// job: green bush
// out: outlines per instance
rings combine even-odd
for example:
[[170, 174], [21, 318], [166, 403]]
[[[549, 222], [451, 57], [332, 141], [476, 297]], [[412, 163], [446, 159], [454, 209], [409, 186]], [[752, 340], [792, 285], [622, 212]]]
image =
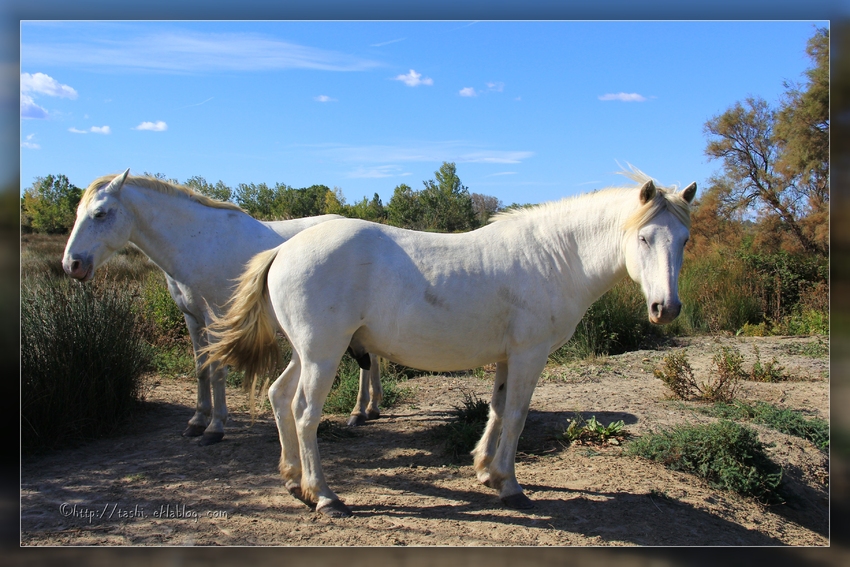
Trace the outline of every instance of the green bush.
[[26, 452], [113, 433], [125, 423], [135, 407], [142, 391], [142, 373], [151, 367], [152, 352], [142, 336], [130, 297], [116, 288], [83, 285], [66, 279], [28, 279], [23, 282], [21, 293], [21, 449]]
[[724, 419], [749, 420], [762, 424], [784, 433], [809, 440], [822, 450], [828, 450], [830, 441], [829, 424], [825, 420], [818, 418], [808, 419], [800, 412], [789, 409], [784, 409], [765, 402], [758, 402], [751, 404], [737, 400], [731, 403], [718, 403], [701, 410], [703, 413]]
[[722, 420], [713, 424], [677, 427], [637, 439], [628, 446], [627, 453], [659, 462], [671, 469], [694, 474], [708, 481], [712, 486], [750, 496], [768, 504], [782, 501], [778, 493], [783, 470], [768, 458], [754, 431], [730, 421]]
[[141, 290], [142, 312], [150, 327], [150, 341], [156, 344], [165, 345], [188, 340], [188, 331], [184, 316], [171, 296], [167, 288], [164, 273], [158, 271], [149, 273], [143, 282]]
[[461, 405], [454, 407], [454, 418], [450, 422], [440, 425], [434, 429], [433, 436], [436, 441], [442, 443], [444, 452], [453, 463], [463, 464], [472, 462], [471, 452], [483, 434], [489, 415], [489, 403], [479, 398], [473, 393], [464, 392], [464, 398]]

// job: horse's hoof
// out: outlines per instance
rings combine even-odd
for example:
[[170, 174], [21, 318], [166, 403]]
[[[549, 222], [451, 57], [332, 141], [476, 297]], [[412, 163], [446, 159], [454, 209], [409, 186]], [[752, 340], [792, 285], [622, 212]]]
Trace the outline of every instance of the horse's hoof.
[[201, 440], [199, 442], [199, 446], [206, 446], [218, 443], [222, 440], [224, 436], [224, 432], [218, 432], [214, 433], [203, 433]]
[[380, 411], [376, 410], [369, 410], [367, 413], [367, 417], [369, 420], [373, 420], [381, 418], [380, 417]]
[[353, 513], [341, 500], [334, 500], [326, 504], [316, 508], [317, 512], [332, 518], [338, 518], [351, 517]]
[[534, 508], [534, 503], [523, 493], [521, 492], [516, 494], [501, 498], [502, 503], [509, 508], [523, 510]]
[[206, 427], [202, 425], [197, 425], [191, 424], [183, 431], [182, 435], [186, 437], [197, 437], [203, 435]]
[[366, 417], [362, 414], [352, 414], [349, 418], [347, 422], [347, 426], [360, 426], [365, 425], [366, 421], [367, 421]]
[[312, 509], [315, 508], [315, 503], [310, 501], [305, 498], [301, 489], [300, 485], [285, 485], [286, 488], [289, 494]]

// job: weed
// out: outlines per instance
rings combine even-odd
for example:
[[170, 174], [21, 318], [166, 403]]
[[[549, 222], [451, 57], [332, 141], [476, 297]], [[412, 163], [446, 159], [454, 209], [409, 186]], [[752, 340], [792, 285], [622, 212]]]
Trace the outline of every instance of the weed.
[[466, 463], [471, 462], [470, 453], [482, 435], [489, 415], [489, 403], [477, 397], [474, 393], [464, 392], [462, 405], [454, 407], [454, 418], [451, 422], [440, 425], [434, 429], [433, 436], [436, 441], [443, 443], [445, 453], [453, 463]]
[[761, 363], [760, 354], [758, 347], [753, 345], [756, 360], [748, 376], [750, 380], [762, 382], [778, 382], [786, 379], [787, 377], [784, 373], [784, 367], [780, 365], [774, 356], [770, 362], [766, 363]]
[[786, 346], [786, 352], [791, 355], [807, 356], [813, 358], [823, 358], [829, 355], [829, 342], [820, 337], [817, 337], [816, 341], [804, 343], [793, 343]]
[[571, 443], [575, 443], [579, 445], [604, 444], [610, 444], [617, 445], [629, 435], [625, 430], [625, 425], [622, 420], [610, 423], [606, 426], [604, 426], [596, 420], [595, 416], [591, 416], [590, 420], [586, 420], [577, 412], [574, 418], [570, 420], [568, 425], [565, 431], [556, 437]]
[[738, 350], [733, 347], [720, 346], [719, 351], [715, 353], [712, 360], [717, 368], [717, 375], [713, 381], [701, 383], [701, 398], [705, 401], [731, 401], [734, 397], [741, 379], [745, 376], [742, 369], [743, 357]]
[[671, 469], [695, 474], [709, 482], [712, 486], [750, 496], [766, 503], [782, 502], [778, 489], [782, 475], [782, 469], [770, 460], [764, 451], [765, 447], [758, 439], [755, 431], [727, 420], [722, 420], [709, 425], [681, 426], [639, 438], [628, 446], [627, 453], [659, 462]]
[[700, 394], [700, 389], [695, 379], [685, 351], [678, 351], [664, 357], [662, 367], [653, 370], [655, 377], [662, 380], [672, 392], [672, 397], [676, 399], [688, 400]]

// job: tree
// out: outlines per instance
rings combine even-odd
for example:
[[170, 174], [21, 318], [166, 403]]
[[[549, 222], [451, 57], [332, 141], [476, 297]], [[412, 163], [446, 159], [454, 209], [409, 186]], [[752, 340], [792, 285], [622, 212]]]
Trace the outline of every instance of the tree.
[[418, 196], [422, 205], [426, 228], [448, 232], [456, 232], [474, 229], [476, 225], [472, 202], [468, 189], [461, 182], [456, 172], [456, 164], [447, 162], [443, 162], [442, 166], [435, 173], [435, 179], [424, 182], [425, 187]]
[[386, 207], [387, 216], [389, 224], [400, 227], [417, 230], [423, 228], [423, 214], [418, 192], [412, 190], [412, 188], [405, 184], [401, 184], [396, 187], [392, 196]]
[[37, 178], [31, 187], [27, 189], [22, 197], [22, 222], [29, 225], [34, 231], [55, 234], [67, 233], [74, 225], [76, 217], [76, 209], [82, 195], [82, 189], [72, 185], [66, 176], [60, 174]]
[[503, 209], [503, 203], [497, 198], [492, 196], [475, 193], [471, 193], [471, 197], [473, 210], [479, 226], [485, 225], [493, 214]]
[[273, 190], [264, 183], [257, 185], [253, 183], [249, 184], [240, 183], [236, 188], [234, 195], [235, 202], [250, 215], [261, 220], [270, 220], [274, 218], [274, 207], [275, 195]]
[[790, 88], [779, 110], [774, 110], [761, 98], [751, 97], [734, 105], [721, 115], [711, 118], [704, 127], [709, 139], [705, 152], [710, 158], [722, 161], [727, 184], [731, 189], [724, 198], [734, 208], [753, 212], [762, 217], [774, 217], [792, 233], [802, 249], [809, 253], [828, 254], [828, 242], [826, 225], [828, 218], [829, 176], [828, 137], [829, 133], [828, 98], [828, 31], [819, 30], [809, 42], [808, 51], [816, 65], [806, 73], [810, 79], [807, 88]]
[[183, 185], [192, 189], [199, 193], [214, 199], [222, 201], [230, 201], [234, 191], [220, 180], [214, 185], [207, 182], [206, 179], [200, 176], [193, 176], [186, 181]]

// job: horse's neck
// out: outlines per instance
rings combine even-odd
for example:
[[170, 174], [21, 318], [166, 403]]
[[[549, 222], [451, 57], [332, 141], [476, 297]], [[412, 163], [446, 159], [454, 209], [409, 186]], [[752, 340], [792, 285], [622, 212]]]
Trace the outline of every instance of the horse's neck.
[[545, 213], [551, 217], [537, 224], [535, 230], [539, 239], [546, 241], [546, 248], [554, 252], [554, 259], [563, 274], [570, 274], [564, 281], [573, 291], [584, 288], [588, 301], [593, 301], [627, 275], [626, 269], [622, 227], [626, 216], [621, 202], [604, 195], [600, 195], [565, 201], [553, 206]]
[[[261, 229], [261, 223], [244, 214], [232, 210], [209, 207], [178, 196], [168, 195], [151, 190], [131, 186], [123, 189], [125, 193], [123, 197], [135, 217], [134, 228], [129, 239], [167, 274], [177, 281], [188, 282], [198, 273], [198, 265], [217, 254], [211, 236], [226, 229], [228, 239], [236, 238], [243, 232], [250, 232], [249, 223]], [[226, 222], [227, 228], [222, 227]]]

